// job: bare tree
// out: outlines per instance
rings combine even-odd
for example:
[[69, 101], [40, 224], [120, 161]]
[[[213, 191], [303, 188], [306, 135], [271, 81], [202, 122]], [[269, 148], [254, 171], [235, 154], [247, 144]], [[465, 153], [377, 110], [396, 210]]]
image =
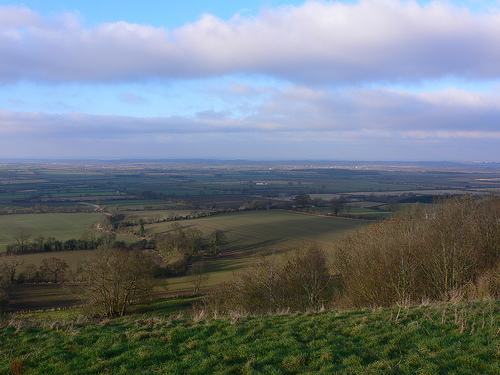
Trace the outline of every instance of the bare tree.
[[345, 207], [347, 202], [345, 197], [341, 196], [341, 197], [331, 199], [330, 203], [330, 207], [336, 217], [337, 215], [343, 211]]
[[153, 259], [143, 252], [138, 250], [129, 250], [102, 248], [84, 262], [77, 272], [76, 280], [77, 286], [76, 291], [84, 301], [101, 313], [110, 316], [122, 316], [133, 302], [147, 295], [153, 286]]
[[25, 251], [28, 244], [28, 241], [31, 236], [31, 234], [27, 229], [23, 228], [19, 228], [15, 233], [14, 235], [14, 239], [16, 240], [19, 250], [20, 253], [26, 252]]
[[203, 234], [200, 230], [196, 228], [190, 227], [185, 230], [185, 238], [186, 242], [185, 247], [186, 247], [185, 252], [189, 257], [198, 256], [200, 251], [202, 247], [203, 239]]
[[1, 258], [1, 266], [2, 270], [11, 284], [15, 282], [16, 275], [19, 269], [23, 265], [24, 261], [18, 256], [14, 254], [10, 255], [6, 255]]
[[90, 229], [85, 229], [82, 233], [80, 237], [80, 241], [86, 244], [86, 248], [89, 249], [94, 249], [97, 245], [97, 239], [96, 235], [94, 231]]
[[34, 264], [29, 264], [25, 266], [23, 272], [24, 277], [27, 282], [34, 282], [37, 278], [39, 276], [38, 269]]
[[311, 197], [309, 195], [305, 194], [300, 194], [296, 196], [295, 196], [293, 200], [294, 204], [298, 207], [300, 208], [304, 208], [309, 207], [312, 201]]
[[313, 243], [308, 245], [303, 245], [297, 248], [288, 258], [283, 269], [283, 275], [284, 283], [287, 287], [287, 293], [288, 305], [302, 310], [311, 309], [317, 310], [328, 303], [332, 297], [334, 289], [332, 287], [332, 277], [329, 270], [324, 250], [317, 243]]
[[37, 251], [41, 252], [43, 251], [44, 243], [45, 238], [41, 235], [39, 235], [34, 238], [34, 242], [35, 242], [37, 247]]
[[208, 278], [209, 278], [205, 271], [205, 265], [203, 262], [199, 262], [194, 264], [189, 268], [188, 275], [189, 279], [193, 286], [193, 291], [196, 293], [200, 291], [200, 287], [207, 282]]
[[57, 283], [59, 277], [63, 276], [69, 267], [67, 263], [63, 259], [52, 257], [47, 259], [42, 260], [40, 267], [40, 270], [45, 273], [47, 273], [53, 276], [53, 283]]

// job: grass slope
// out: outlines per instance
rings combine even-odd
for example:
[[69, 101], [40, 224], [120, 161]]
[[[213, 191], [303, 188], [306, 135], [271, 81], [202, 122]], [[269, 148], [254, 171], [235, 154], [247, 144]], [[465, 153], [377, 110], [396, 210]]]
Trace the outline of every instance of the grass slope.
[[341, 312], [213, 319], [184, 319], [150, 314], [94, 323], [39, 317], [37, 324], [17, 317], [4, 322], [0, 334], [0, 373], [11, 373], [13, 366], [23, 367], [29, 374], [93, 374], [102, 373], [125, 374], [317, 374], [443, 374], [500, 373], [500, 305], [495, 301], [474, 304], [450, 305]]

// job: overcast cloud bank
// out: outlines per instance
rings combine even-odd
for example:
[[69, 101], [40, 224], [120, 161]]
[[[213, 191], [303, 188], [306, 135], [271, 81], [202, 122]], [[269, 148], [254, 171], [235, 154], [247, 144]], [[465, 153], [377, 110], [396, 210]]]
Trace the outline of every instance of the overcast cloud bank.
[[[47, 18], [25, 7], [0, 6], [0, 85], [6, 90], [24, 81], [42, 85], [81, 84], [110, 85], [126, 82], [163, 82], [243, 75], [248, 79], [234, 80], [232, 87], [224, 87], [217, 93], [226, 103], [222, 110], [208, 107], [184, 117], [174, 112], [167, 116], [128, 116], [117, 113], [102, 115], [72, 112], [54, 113], [0, 109], [1, 157], [28, 152], [50, 157], [51, 144], [64, 142], [73, 146], [59, 149], [68, 157], [105, 156], [113, 155], [155, 157], [224, 156], [249, 157], [258, 151], [270, 157], [293, 157], [293, 149], [300, 145], [298, 157], [326, 158], [329, 150], [326, 140], [335, 146], [330, 158], [367, 159], [370, 150], [382, 158], [378, 148], [386, 148], [388, 159], [472, 159], [497, 160], [500, 156], [494, 142], [500, 138], [500, 98], [498, 92], [469, 91], [453, 87], [431, 92], [405, 90], [403, 86], [450, 78], [480, 82], [494, 82], [500, 78], [500, 11], [476, 14], [440, 1], [422, 5], [412, 1], [366, 0], [353, 4], [310, 1], [299, 7], [290, 6], [263, 10], [257, 17], [247, 18], [237, 15], [227, 22], [207, 13], [197, 21], [173, 30], [123, 22], [87, 26], [81, 16], [67, 13]], [[126, 105], [149, 105], [148, 92], [121, 92], [116, 96]], [[251, 76], [267, 77], [285, 82], [280, 87], [251, 85]], [[189, 153], [187, 145], [204, 144], [208, 133], [214, 147], [205, 146]], [[388, 84], [399, 85], [399, 89], [383, 86]], [[245, 138], [250, 144], [242, 148]], [[429, 154], [429, 148], [440, 150]]]

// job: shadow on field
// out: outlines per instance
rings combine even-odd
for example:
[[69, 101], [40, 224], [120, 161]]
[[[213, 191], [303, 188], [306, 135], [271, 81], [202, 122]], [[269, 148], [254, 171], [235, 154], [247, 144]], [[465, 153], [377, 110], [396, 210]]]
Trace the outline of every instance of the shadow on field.
[[62, 284], [47, 283], [45, 284], [22, 284], [12, 285], [8, 290], [10, 301], [7, 311], [13, 312], [17, 311], [36, 310], [71, 307], [80, 302], [75, 296], [71, 294], [69, 290], [63, 288]]
[[253, 243], [247, 244], [243, 246], [236, 244], [223, 249], [220, 255], [220, 258], [231, 258], [244, 256], [248, 256], [253, 254], [257, 254], [261, 252], [268, 253], [270, 247], [278, 245], [282, 241], [277, 239], [271, 239], [267, 240], [264, 240]]
[[292, 249], [286, 247], [280, 248], [273, 248], [282, 241], [274, 240], [264, 240], [266, 241], [261, 241], [246, 247], [242, 249], [238, 247], [230, 247], [222, 251], [219, 257], [210, 261], [209, 270], [211, 272], [223, 272], [238, 271], [244, 268], [249, 262], [253, 256], [256, 256], [261, 254], [265, 256], [272, 255], [280, 255], [288, 252]]

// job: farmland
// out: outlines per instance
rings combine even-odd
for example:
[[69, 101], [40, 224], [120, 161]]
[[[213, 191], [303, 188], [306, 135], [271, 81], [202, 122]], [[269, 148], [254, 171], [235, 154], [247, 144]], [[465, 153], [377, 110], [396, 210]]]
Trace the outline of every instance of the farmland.
[[[302, 242], [318, 242], [328, 251], [335, 242], [339, 240], [345, 235], [370, 223], [360, 220], [345, 220], [278, 211], [252, 211], [218, 216], [182, 222], [185, 228], [192, 227], [200, 229], [203, 233], [208, 234], [214, 230], [221, 229], [225, 232], [228, 238], [228, 244], [220, 256], [210, 261], [207, 268], [209, 278], [205, 288], [209, 289], [231, 276], [233, 272], [243, 267], [251, 260], [252, 256], [257, 254], [270, 255], [279, 255], [297, 246]], [[193, 288], [186, 277], [176, 277], [168, 281], [169, 293], [188, 292]], [[156, 233], [161, 233], [169, 230], [169, 226], [165, 224], [151, 225], [149, 230]]]
[[475, 193], [497, 190], [500, 184], [497, 166], [493, 163], [459, 163], [449, 164], [427, 163], [348, 163], [250, 162], [196, 161], [139, 162], [99, 162], [95, 161], [66, 163], [0, 163], [0, 213], [81, 212], [91, 212], [101, 205], [114, 209], [135, 210], [167, 209], [184, 208], [189, 210], [219, 207], [235, 207], [252, 201], [273, 202], [290, 199], [299, 194], [353, 194], [364, 201], [369, 196], [391, 195], [398, 196], [410, 195], [443, 194], [466, 190]]
[[[207, 265], [207, 283], [203, 286], [203, 290], [208, 290], [231, 276], [233, 272], [245, 266], [253, 255], [259, 254], [270, 255], [274, 254], [278, 255], [303, 242], [317, 241], [327, 249], [346, 234], [370, 223], [362, 220], [346, 220], [308, 215], [298, 213], [278, 211], [249, 211], [193, 220], [181, 221], [182, 228], [196, 227], [207, 235], [215, 229], [222, 229], [227, 235], [229, 243], [219, 257], [211, 260]], [[58, 285], [43, 284], [39, 286], [13, 286], [11, 307], [19, 309], [56, 306], [66, 306], [71, 302], [75, 302], [69, 290], [64, 289]], [[157, 295], [174, 295], [191, 292], [193, 287], [188, 276], [179, 276], [160, 282], [156, 290]], [[50, 255], [65, 260], [73, 270], [79, 263], [89, 255], [89, 251], [77, 251], [57, 252]], [[32, 264], [36, 265], [49, 256], [45, 253], [21, 255], [25, 265]], [[151, 234], [165, 232], [170, 230], [170, 223], [160, 223], [146, 226], [146, 231]], [[41, 301], [40, 295], [45, 295], [45, 305]]]
[[[204, 237], [205, 245], [211, 232], [221, 229], [227, 237], [227, 244], [218, 256], [205, 260], [208, 279], [201, 290], [209, 290], [244, 266], [257, 254], [277, 257], [303, 242], [318, 242], [327, 252], [344, 236], [383, 218], [390, 217], [396, 209], [415, 202], [430, 203], [438, 197], [464, 193], [480, 195], [500, 189], [500, 173], [496, 164], [455, 163], [451, 164], [425, 163], [329, 163], [213, 161], [192, 160], [188, 161], [143, 162], [139, 161], [105, 162], [94, 161], [37, 163], [13, 162], [0, 164], [0, 252], [5, 252], [8, 246], [16, 250], [16, 235], [23, 231], [28, 241], [39, 241], [41, 247], [48, 239], [60, 241], [60, 247], [49, 247], [42, 253], [20, 255], [24, 265], [38, 266], [43, 259], [53, 257], [64, 259], [72, 270], [89, 254], [89, 250], [78, 250], [76, 243], [83, 237], [98, 238], [112, 233], [124, 247], [140, 240], [152, 241], [170, 232], [174, 221], [181, 230], [198, 229]], [[19, 284], [11, 287], [12, 307], [22, 309], [68, 305], [74, 301], [68, 290], [52, 285]], [[193, 287], [187, 275], [181, 272], [159, 283], [154, 295], [191, 293]], [[346, 203], [338, 217], [333, 216], [329, 201], [340, 197]], [[310, 197], [306, 206], [296, 206], [295, 198], [300, 195]], [[139, 221], [144, 223], [142, 237], [139, 233]], [[108, 226], [96, 225], [108, 220]], [[68, 246], [73, 251], [59, 251]]]

